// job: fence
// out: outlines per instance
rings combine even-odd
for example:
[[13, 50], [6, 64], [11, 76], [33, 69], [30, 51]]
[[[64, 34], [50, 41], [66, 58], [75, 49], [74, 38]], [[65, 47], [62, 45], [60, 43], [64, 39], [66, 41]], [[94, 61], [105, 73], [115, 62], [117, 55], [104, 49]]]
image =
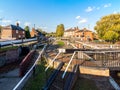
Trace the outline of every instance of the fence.
[[92, 52], [88, 51], [89, 52], [85, 51], [76, 51], [78, 55], [77, 59], [79, 62], [83, 62], [79, 65], [83, 66], [92, 67], [101, 67], [105, 68], [103, 67], [108, 68], [120, 68], [120, 51], [98, 51], [100, 52], [96, 51], [90, 51]]

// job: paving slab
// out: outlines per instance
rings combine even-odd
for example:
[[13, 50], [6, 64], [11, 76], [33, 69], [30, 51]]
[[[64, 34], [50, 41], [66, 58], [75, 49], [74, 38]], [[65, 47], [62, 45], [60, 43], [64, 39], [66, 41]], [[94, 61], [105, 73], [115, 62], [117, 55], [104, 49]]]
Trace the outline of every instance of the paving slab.
[[18, 68], [11, 71], [6, 73], [0, 74], [0, 90], [12, 90], [15, 86], [20, 80], [21, 78], [19, 76], [19, 69]]

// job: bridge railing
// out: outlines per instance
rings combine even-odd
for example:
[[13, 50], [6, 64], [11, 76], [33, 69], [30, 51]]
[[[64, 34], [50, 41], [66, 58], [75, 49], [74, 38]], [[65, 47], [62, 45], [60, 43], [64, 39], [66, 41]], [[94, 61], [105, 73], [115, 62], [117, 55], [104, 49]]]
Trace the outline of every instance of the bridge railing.
[[34, 38], [30, 39], [25, 39], [21, 40], [23, 39], [19, 40], [15, 40], [5, 41], [0, 42], [0, 47], [2, 47], [10, 45], [23, 43], [27, 42], [36, 41], [37, 39], [38, 38]]

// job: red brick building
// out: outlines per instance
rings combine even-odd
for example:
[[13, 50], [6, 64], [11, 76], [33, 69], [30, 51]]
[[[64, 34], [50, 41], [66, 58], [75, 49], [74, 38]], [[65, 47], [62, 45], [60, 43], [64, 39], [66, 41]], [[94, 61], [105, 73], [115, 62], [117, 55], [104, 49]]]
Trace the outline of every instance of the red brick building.
[[32, 28], [32, 31], [30, 33], [31, 37], [34, 37], [38, 35], [38, 32], [34, 29], [36, 28]]
[[78, 38], [82, 40], [87, 41], [89, 40], [90, 41], [94, 40], [94, 33], [92, 31], [88, 30], [85, 28], [80, 30], [78, 27], [75, 27], [73, 30], [72, 28], [65, 31], [64, 33], [64, 37], [71, 37]]
[[20, 39], [25, 38], [25, 30], [20, 27], [18, 22], [17, 25], [12, 25], [4, 26], [2, 29], [1, 35], [1, 39]]

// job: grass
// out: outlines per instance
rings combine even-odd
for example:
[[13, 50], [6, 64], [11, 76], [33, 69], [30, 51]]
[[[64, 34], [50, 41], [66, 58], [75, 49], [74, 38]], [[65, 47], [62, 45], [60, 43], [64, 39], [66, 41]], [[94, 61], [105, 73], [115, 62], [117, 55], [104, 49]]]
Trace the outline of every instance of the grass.
[[91, 80], [84, 78], [81, 78], [77, 79], [77, 81], [74, 87], [74, 90], [98, 90], [97, 86], [96, 86], [94, 81], [92, 80]]
[[57, 43], [60, 47], [64, 46], [64, 42], [62, 41], [57, 41]]
[[1, 52], [13, 49], [17, 49], [19, 47], [17, 46], [8, 46], [10, 47], [6, 47], [0, 48], [0, 52]]
[[43, 59], [41, 62], [39, 62], [37, 67], [36, 68], [35, 75], [30, 78], [25, 85], [23, 89], [24, 90], [42, 90], [42, 89], [44, 86], [46, 82], [46, 77], [47, 79], [53, 70], [52, 68], [51, 68], [47, 70], [47, 74], [46, 75], [45, 71], [46, 66], [45, 68], [46, 64], [46, 63]]

